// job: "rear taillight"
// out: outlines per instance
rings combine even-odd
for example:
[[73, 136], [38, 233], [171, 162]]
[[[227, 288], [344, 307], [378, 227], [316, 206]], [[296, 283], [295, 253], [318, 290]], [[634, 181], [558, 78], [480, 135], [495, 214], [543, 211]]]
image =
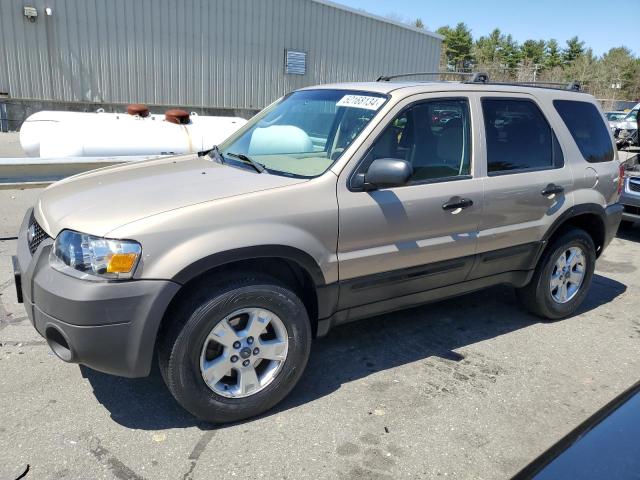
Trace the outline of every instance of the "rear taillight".
[[623, 191], [625, 174], [624, 164], [620, 164], [619, 167], [618, 188], [618, 195], [621, 195]]

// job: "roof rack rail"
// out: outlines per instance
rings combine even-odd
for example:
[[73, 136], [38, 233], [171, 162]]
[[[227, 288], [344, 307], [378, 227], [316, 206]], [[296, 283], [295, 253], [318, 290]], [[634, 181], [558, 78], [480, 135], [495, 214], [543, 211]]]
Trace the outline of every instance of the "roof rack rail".
[[560, 82], [550, 82], [528, 81], [524, 81], [520, 82], [489, 82], [493, 85], [518, 86], [528, 86], [540, 88], [545, 88], [563, 90], [568, 90], [578, 92], [583, 92], [581, 84], [577, 81], [573, 81], [567, 84]]
[[487, 73], [481, 72], [457, 72], [439, 71], [437, 72], [420, 72], [381, 76], [377, 78], [376, 82], [388, 82], [393, 79], [421, 75], [451, 75], [465, 78], [464, 83], [476, 83], [496, 85], [515, 86], [529, 86], [541, 88], [547, 88], [567, 90], [578, 92], [584, 92], [580, 82], [574, 80], [567, 84], [559, 82], [543, 82], [533, 81], [511, 82], [491, 82]]
[[388, 82], [393, 79], [412, 76], [423, 75], [450, 75], [464, 77], [468, 77], [471, 79], [467, 82], [476, 83], [488, 83], [489, 79], [488, 74], [479, 72], [458, 72], [439, 71], [435, 72], [419, 72], [399, 74], [394, 75], [382, 76], [378, 77], [376, 81], [381, 82], [383, 81]]

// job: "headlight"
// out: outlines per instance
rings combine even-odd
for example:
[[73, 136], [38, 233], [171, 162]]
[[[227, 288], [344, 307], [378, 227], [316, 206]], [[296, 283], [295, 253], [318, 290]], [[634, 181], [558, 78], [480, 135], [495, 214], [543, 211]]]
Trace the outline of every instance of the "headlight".
[[64, 229], [57, 237], [50, 255], [50, 263], [56, 270], [82, 278], [91, 279], [91, 276], [107, 279], [126, 279], [131, 278], [141, 255], [141, 246], [136, 242], [128, 240], [121, 240], [107, 239]]

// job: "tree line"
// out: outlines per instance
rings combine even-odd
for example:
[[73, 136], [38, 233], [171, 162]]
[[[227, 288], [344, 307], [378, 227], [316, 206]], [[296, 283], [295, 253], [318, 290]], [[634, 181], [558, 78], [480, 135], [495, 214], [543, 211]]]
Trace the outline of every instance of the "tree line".
[[[605, 100], [605, 108], [609, 108], [614, 101], [619, 100], [640, 101], [640, 60], [625, 46], [612, 48], [601, 56], [596, 55], [576, 36], [566, 41], [565, 45], [560, 45], [556, 39], [529, 39], [519, 44], [510, 34], [503, 33], [498, 27], [487, 35], [474, 39], [471, 31], [467, 25], [461, 22], [454, 27], [446, 26], [440, 27], [436, 31], [444, 37], [441, 53], [441, 71], [460, 72], [480, 71], [488, 73], [491, 79], [496, 81], [541, 82], [568, 83], [572, 81], [579, 81], [584, 89], [600, 99]], [[420, 18], [411, 23], [415, 27], [424, 29], [424, 24]]]

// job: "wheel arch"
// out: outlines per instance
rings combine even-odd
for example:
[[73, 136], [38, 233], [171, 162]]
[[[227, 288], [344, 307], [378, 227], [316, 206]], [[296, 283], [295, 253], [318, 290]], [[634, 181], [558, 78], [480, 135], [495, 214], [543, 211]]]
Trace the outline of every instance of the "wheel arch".
[[173, 305], [181, 301], [195, 285], [208, 280], [227, 271], [245, 270], [268, 274], [293, 290], [300, 296], [308, 312], [314, 337], [317, 332], [319, 318], [325, 318], [334, 313], [337, 303], [338, 288], [332, 284], [327, 285], [324, 275], [319, 265], [311, 255], [297, 248], [283, 245], [262, 245], [235, 249], [216, 253], [202, 258], [180, 270], [171, 280], [182, 285], [169, 304], [159, 326], [156, 338], [168, 320], [167, 315], [171, 310]]
[[596, 248], [596, 259], [601, 253], [605, 245], [607, 233], [607, 226], [605, 209], [601, 206], [597, 204], [582, 204], [570, 208], [557, 218], [546, 233], [543, 239], [544, 244], [548, 245], [551, 240], [570, 228], [579, 228], [587, 232], [591, 237]]

